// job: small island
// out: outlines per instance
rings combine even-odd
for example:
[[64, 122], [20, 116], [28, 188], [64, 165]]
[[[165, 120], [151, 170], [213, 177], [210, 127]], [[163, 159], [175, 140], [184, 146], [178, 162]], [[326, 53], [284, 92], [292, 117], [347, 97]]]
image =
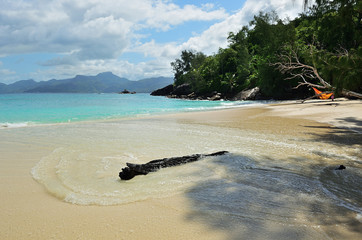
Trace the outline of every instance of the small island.
[[127, 90], [127, 89], [122, 90], [124, 91], [119, 92], [119, 94], [136, 94], [135, 90], [134, 92], [133, 90], [132, 92]]

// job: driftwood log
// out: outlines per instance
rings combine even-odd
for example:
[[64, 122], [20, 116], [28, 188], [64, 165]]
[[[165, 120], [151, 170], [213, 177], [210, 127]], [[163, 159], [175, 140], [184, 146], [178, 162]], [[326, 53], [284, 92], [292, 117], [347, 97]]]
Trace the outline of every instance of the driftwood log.
[[123, 168], [121, 172], [119, 172], [119, 177], [123, 180], [127, 180], [131, 179], [137, 175], [145, 175], [151, 172], [153, 172], [157, 171], [161, 168], [163, 168], [175, 166], [185, 164], [187, 163], [196, 161], [204, 157], [211, 156], [215, 156], [222, 155], [228, 153], [227, 151], [219, 151], [221, 152], [217, 152], [210, 154], [197, 154], [179, 157], [166, 158], [154, 160], [144, 164], [140, 164], [126, 163], [127, 167]]

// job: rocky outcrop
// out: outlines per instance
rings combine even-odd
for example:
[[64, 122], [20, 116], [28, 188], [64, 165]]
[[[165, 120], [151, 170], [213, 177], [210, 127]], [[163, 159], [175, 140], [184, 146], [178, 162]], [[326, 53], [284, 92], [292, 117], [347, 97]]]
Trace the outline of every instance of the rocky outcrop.
[[182, 96], [186, 96], [192, 93], [190, 84], [184, 83], [186, 84], [182, 84], [174, 88], [174, 89], [171, 95]]
[[207, 97], [207, 100], [213, 101], [222, 100], [223, 98], [222, 94], [217, 92], [213, 92], [210, 97]]
[[199, 95], [194, 92], [192, 92], [190, 84], [183, 84], [176, 87], [175, 88], [172, 84], [163, 88], [156, 90], [151, 93], [152, 96], [166, 96], [169, 98], [178, 98], [182, 99], [199, 100], [220, 100], [222, 99], [222, 95], [220, 93], [214, 92], [207, 95]]
[[194, 100], [211, 100], [209, 101], [228, 100], [237, 101], [244, 100], [258, 100], [263, 99], [259, 87], [251, 88], [253, 89], [244, 90], [236, 94], [231, 94], [225, 95], [216, 91], [203, 94], [198, 94], [192, 91], [190, 84], [186, 83], [178, 86], [169, 85], [163, 88], [157, 90], [151, 93], [151, 95], [156, 96], [166, 96], [170, 98], [174, 98]]
[[244, 90], [235, 95], [233, 99], [231, 99], [235, 101], [242, 100], [256, 100], [260, 94], [260, 88], [258, 87], [256, 87], [251, 89], [245, 90]]
[[171, 167], [179, 165], [181, 165], [199, 160], [204, 157], [213, 156], [223, 155], [229, 152], [225, 151], [219, 151], [221, 152], [217, 152], [210, 154], [205, 154], [207, 155], [199, 154], [189, 155], [180, 157], [176, 157], [160, 159], [151, 161], [145, 164], [140, 164], [126, 163], [127, 167], [123, 168], [121, 172], [119, 172], [119, 177], [123, 180], [129, 180], [138, 175], [146, 175], [151, 172], [155, 172], [162, 168]]
[[156, 90], [151, 93], [152, 96], [166, 96], [171, 95], [174, 89], [173, 84], [170, 84], [163, 88], [159, 89]]
[[175, 88], [172, 84], [163, 88], [156, 90], [151, 93], [152, 96], [166, 96], [170, 98], [189, 98], [193, 94], [191, 90], [191, 86], [188, 84], [183, 84], [176, 87]]

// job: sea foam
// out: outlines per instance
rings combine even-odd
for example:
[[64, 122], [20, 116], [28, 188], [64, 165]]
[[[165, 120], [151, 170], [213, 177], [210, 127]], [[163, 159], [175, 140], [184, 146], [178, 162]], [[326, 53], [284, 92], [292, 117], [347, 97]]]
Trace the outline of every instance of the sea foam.
[[25, 127], [35, 124], [31, 122], [23, 122], [15, 123], [3, 122], [5, 123], [0, 123], [0, 129], [5, 128], [18, 128]]

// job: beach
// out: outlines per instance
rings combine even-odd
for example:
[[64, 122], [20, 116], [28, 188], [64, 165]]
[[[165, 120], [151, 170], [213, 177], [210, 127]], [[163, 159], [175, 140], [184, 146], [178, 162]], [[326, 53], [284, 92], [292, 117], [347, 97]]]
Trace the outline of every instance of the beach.
[[[302, 104], [294, 101], [213, 111], [171, 114], [167, 115], [143, 117], [135, 119], [40, 125], [0, 130], [0, 185], [2, 193], [0, 197], [0, 216], [3, 220], [0, 226], [0, 239], [226, 239], [362, 239], [362, 227], [361, 172], [362, 166], [362, 101], [337, 99], [333, 101], [308, 101]], [[168, 169], [138, 177], [128, 182], [121, 182], [118, 178], [118, 173], [126, 162], [144, 163], [155, 159], [199, 153], [209, 153], [223, 150], [231, 152], [227, 157], [206, 158], [198, 162]], [[345, 164], [346, 170], [336, 172], [335, 168]]]

